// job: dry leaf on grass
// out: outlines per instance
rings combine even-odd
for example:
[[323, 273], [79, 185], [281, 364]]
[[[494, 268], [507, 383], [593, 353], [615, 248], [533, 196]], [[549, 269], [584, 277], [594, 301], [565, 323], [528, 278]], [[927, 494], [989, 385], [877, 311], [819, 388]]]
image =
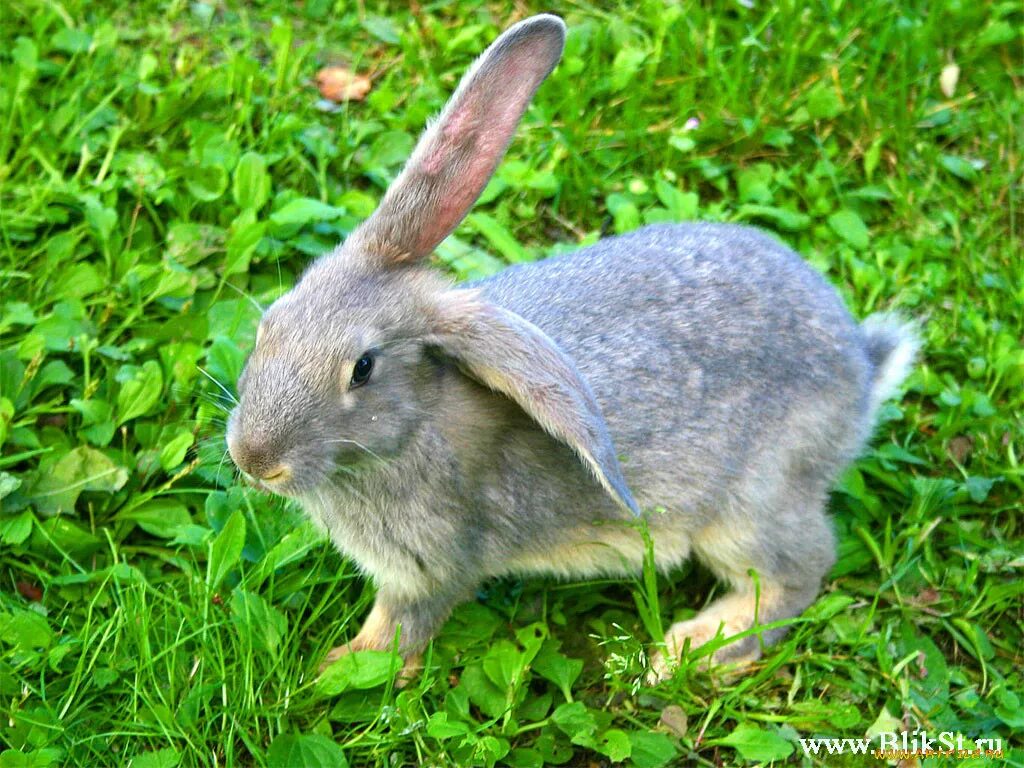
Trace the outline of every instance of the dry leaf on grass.
[[356, 73], [344, 67], [336, 66], [331, 66], [321, 69], [316, 76], [316, 82], [320, 93], [324, 98], [334, 102], [357, 101], [363, 100], [371, 89], [371, 82], [368, 76]]
[[658, 723], [678, 738], [682, 738], [686, 736], [688, 725], [688, 717], [684, 710], [678, 705], [667, 705], [662, 712]]

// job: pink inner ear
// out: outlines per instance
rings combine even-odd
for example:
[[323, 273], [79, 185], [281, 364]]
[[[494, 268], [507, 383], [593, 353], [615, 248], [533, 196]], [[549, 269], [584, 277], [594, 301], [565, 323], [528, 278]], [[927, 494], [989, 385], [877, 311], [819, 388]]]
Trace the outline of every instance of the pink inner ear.
[[537, 87], [557, 61], [562, 46], [562, 28], [548, 21], [518, 28], [492, 45], [466, 77], [438, 122], [425, 133], [406, 168], [387, 192], [373, 216], [358, 229], [352, 248], [361, 246], [381, 253], [391, 263], [410, 263], [428, 255], [461, 221], [482, 191], [502, 157], [521, 116]]
[[451, 159], [453, 152], [465, 139], [466, 134], [470, 131], [473, 120], [472, 110], [473, 104], [471, 99], [461, 104], [448, 115], [427, 156], [423, 158], [421, 167], [423, 172], [432, 175], [442, 172]]
[[[434, 177], [436, 212], [424, 224], [417, 239], [419, 247], [426, 251], [436, 246], [463, 218], [483, 189], [501, 158], [536, 83], [521, 67], [505, 66], [490, 73], [485, 82], [478, 83], [444, 119], [418, 166], [423, 174]], [[496, 91], [501, 95], [492, 95]]]

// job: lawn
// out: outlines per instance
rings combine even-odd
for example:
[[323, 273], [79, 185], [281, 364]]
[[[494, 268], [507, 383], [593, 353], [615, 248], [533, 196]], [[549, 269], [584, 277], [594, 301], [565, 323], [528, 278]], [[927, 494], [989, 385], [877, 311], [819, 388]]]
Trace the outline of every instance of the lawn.
[[[900, 401], [886, 405], [872, 445], [831, 498], [840, 555], [819, 599], [760, 662], [743, 671], [707, 670], [706, 659], [689, 658], [672, 680], [650, 688], [643, 680], [654, 625], [692, 616], [719, 588], [696, 566], [655, 582], [494, 581], [456, 612], [427, 652], [425, 674], [404, 689], [395, 686], [388, 654], [350, 656], [318, 677], [322, 655], [354, 634], [373, 597], [369, 586], [289, 504], [240, 484], [222, 443], [226, 414], [261, 311], [369, 213], [463, 70], [504, 26], [542, 7], [531, 2], [288, 2], [13, 0], [0, 13], [0, 766], [208, 766], [600, 765], [881, 764], [874, 756], [806, 756], [800, 739], [924, 730], [1003, 740], [1004, 758], [972, 757], [955, 765], [1024, 765], [1024, 257], [1021, 250], [1022, 10], [1019, 2], [677, 3], [648, 0], [612, 10], [590, 2], [555, 3], [571, 28], [565, 56], [527, 114], [506, 160], [473, 213], [437, 251], [435, 266], [467, 280], [655, 221], [701, 219], [759, 224], [797, 249], [838, 288], [856, 315], [894, 308], [920, 320], [926, 347]], [[349, 101], [323, 102], [315, 76], [328, 65], [371, 78]]]

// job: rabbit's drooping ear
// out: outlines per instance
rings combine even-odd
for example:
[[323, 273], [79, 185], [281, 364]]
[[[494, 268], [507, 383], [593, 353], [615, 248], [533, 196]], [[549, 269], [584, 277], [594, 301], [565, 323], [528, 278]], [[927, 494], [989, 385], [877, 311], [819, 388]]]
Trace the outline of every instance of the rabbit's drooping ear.
[[386, 265], [411, 263], [426, 256], [457, 226], [477, 199], [504, 154], [513, 133], [534, 92], [560, 59], [565, 37], [565, 24], [555, 15], [538, 15], [512, 26], [488, 48], [465, 75], [437, 121], [428, 127], [402, 172], [388, 190], [376, 211], [345, 243], [346, 251], [357, 252]]
[[435, 304], [431, 319], [433, 330], [430, 340], [458, 361], [471, 377], [512, 399], [547, 432], [573, 449], [614, 500], [636, 515], [640, 510], [626, 483], [601, 410], [588, 385], [569, 357], [541, 330], [515, 313], [484, 301], [472, 290], [447, 291]]

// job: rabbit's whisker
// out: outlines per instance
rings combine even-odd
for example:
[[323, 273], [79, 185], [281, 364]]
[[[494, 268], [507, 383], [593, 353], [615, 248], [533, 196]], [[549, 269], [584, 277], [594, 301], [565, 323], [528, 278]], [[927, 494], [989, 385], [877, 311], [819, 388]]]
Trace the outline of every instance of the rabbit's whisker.
[[235, 396], [220, 382], [202, 367], [197, 365], [197, 368], [204, 376], [218, 387], [229, 400], [231, 402], [235, 405], [239, 405], [239, 402]]
[[228, 282], [224, 284], [246, 299], [262, 314], [266, 309], [248, 292]]
[[387, 461], [382, 457], [373, 451], [357, 441], [349, 439], [332, 439], [325, 441], [328, 444], [350, 444], [355, 446], [381, 462], [383, 463]]

